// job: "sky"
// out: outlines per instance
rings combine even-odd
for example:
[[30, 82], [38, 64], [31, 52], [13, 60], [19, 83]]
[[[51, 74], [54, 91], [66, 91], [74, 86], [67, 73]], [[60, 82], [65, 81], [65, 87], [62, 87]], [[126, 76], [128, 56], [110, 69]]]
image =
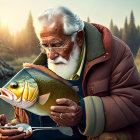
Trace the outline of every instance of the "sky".
[[135, 21], [136, 25], [140, 25], [140, 7], [139, 9], [140, 4], [140, 0], [0, 0], [0, 23], [3, 25], [8, 26], [12, 34], [20, 30], [25, 27], [29, 13], [30, 10], [31, 12], [33, 17], [34, 23], [34, 27], [36, 28], [38, 27], [37, 18], [44, 10], [54, 6], [66, 6], [79, 16], [82, 20], [86, 21], [88, 16], [90, 17], [90, 21], [96, 23], [101, 24], [109, 28], [110, 20], [113, 19], [113, 23], [117, 25], [119, 27], [123, 27], [124, 25], [124, 21], [127, 15], [128, 20], [129, 22], [130, 13], [132, 9], [135, 17]]

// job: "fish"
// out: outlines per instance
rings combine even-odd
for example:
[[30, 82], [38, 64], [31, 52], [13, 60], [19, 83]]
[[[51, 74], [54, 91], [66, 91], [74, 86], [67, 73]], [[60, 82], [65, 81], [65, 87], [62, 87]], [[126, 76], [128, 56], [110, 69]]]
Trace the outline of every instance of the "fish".
[[31, 112], [32, 113], [42, 116], [49, 116], [50, 114], [50, 107], [53, 106], [57, 105], [56, 103], [56, 99], [63, 98], [67, 98], [77, 103], [78, 104], [81, 98], [80, 97], [77, 93], [78, 88], [74, 88], [71, 83], [55, 74], [55, 73], [48, 69], [48, 71], [44, 73], [43, 71], [38, 70], [34, 68], [31, 68], [27, 67], [29, 68], [24, 68], [17, 73], [12, 79], [1, 88], [0, 89], [0, 98], [13, 106], [16, 106]]

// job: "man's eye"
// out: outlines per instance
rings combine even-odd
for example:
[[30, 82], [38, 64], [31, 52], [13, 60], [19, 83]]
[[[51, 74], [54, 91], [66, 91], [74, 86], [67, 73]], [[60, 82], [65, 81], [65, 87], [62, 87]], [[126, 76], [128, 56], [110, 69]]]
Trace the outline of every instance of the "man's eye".
[[57, 43], [55, 44], [51, 44], [51, 47], [60, 47], [61, 45], [61, 43]]
[[48, 47], [48, 45], [46, 44], [42, 44], [43, 47]]

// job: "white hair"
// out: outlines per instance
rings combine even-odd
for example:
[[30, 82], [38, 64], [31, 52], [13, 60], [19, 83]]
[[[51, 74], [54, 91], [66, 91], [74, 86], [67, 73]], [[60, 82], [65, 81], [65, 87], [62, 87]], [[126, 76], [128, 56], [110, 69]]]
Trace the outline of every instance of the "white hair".
[[64, 26], [63, 25], [64, 29], [64, 34], [69, 35], [70, 35], [74, 32], [78, 31], [79, 30], [83, 30], [84, 26], [84, 24], [82, 20], [75, 14], [72, 11], [65, 7], [59, 6], [60, 7], [51, 8], [44, 11], [38, 18], [38, 19], [42, 26], [47, 26], [47, 22], [48, 24], [50, 20], [51, 21], [53, 26], [57, 15], [62, 15], [62, 22]]

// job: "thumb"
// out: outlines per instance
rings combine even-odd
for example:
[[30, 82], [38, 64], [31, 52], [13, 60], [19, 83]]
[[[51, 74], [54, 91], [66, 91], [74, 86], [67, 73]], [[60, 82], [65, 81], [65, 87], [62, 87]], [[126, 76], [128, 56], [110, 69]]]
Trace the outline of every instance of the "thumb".
[[40, 65], [36, 65], [31, 63], [23, 63], [23, 66], [24, 68], [29, 67], [37, 69], [43, 72], [47, 71], [48, 69], [45, 67]]
[[31, 63], [23, 63], [23, 67], [33, 67], [33, 64]]

